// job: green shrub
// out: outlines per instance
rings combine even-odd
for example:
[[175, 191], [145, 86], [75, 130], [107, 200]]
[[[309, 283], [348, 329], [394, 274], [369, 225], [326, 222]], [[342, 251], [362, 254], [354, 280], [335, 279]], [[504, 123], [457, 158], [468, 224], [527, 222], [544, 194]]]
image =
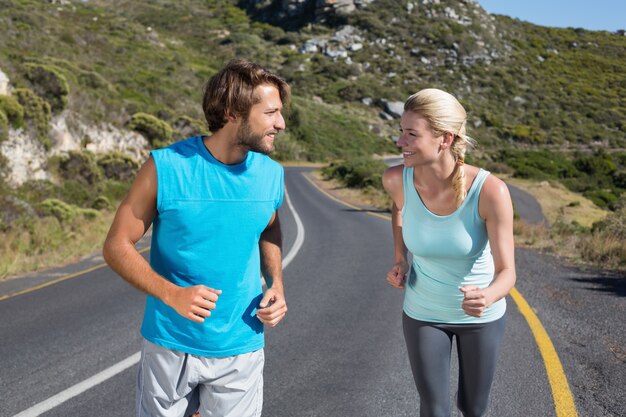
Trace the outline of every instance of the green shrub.
[[37, 95], [30, 89], [16, 89], [13, 93], [17, 100], [24, 110], [24, 118], [26, 122], [35, 132], [37, 138], [47, 151], [53, 146], [48, 136], [49, 126], [48, 127], [51, 117], [51, 109], [49, 103]]
[[626, 207], [622, 207], [610, 214], [603, 220], [599, 222], [594, 223], [592, 227], [592, 232], [602, 232], [609, 233], [623, 240], [626, 240]]
[[322, 172], [326, 179], [337, 179], [343, 182], [346, 186], [354, 188], [366, 188], [370, 187], [380, 189], [382, 189], [382, 175], [387, 166], [383, 161], [377, 160], [367, 157], [361, 157], [343, 161], [334, 161], [328, 167], [324, 168]]
[[92, 185], [100, 182], [103, 178], [103, 171], [97, 162], [96, 156], [92, 153], [87, 151], [70, 151], [67, 156], [62, 157], [59, 162], [59, 172], [62, 177], [67, 180], [72, 180], [86, 184]]
[[4, 112], [8, 120], [13, 127], [16, 128], [24, 127], [24, 109], [16, 99], [12, 96], [0, 95], [0, 112]]
[[133, 115], [129, 124], [129, 128], [142, 134], [154, 148], [166, 146], [171, 142], [173, 135], [173, 128], [167, 123], [152, 115], [146, 113], [138, 112]]
[[112, 208], [112, 205], [110, 201], [107, 197], [100, 195], [94, 201], [92, 205], [92, 208], [96, 210], [106, 210]]
[[78, 74], [78, 82], [85, 87], [93, 89], [101, 89], [106, 90], [112, 92], [115, 90], [112, 84], [106, 80], [103, 76], [98, 73], [94, 71], [84, 71]]
[[580, 174], [572, 162], [563, 155], [545, 150], [535, 151], [522, 151], [507, 150], [499, 152], [496, 158], [499, 162], [503, 162], [515, 169], [514, 176], [522, 178], [527, 178], [543, 180], [548, 179], [555, 179], [574, 178], [580, 176]]
[[612, 213], [603, 220], [595, 223], [592, 227], [591, 233], [583, 237], [577, 246], [578, 246], [582, 258], [605, 268], [624, 268], [626, 265], [626, 207], [622, 207]]
[[33, 85], [33, 89], [37, 94], [45, 99], [50, 105], [52, 111], [59, 112], [66, 108], [68, 103], [69, 86], [65, 77], [59, 69], [50, 65], [32, 64], [25, 64], [26, 73], [25, 76]]
[[577, 157], [574, 161], [575, 168], [592, 176], [600, 177], [608, 177], [614, 174], [617, 168], [610, 155], [603, 153], [597, 153], [594, 155], [585, 155]]
[[77, 210], [78, 214], [85, 218], [85, 219], [92, 220], [100, 216], [100, 212], [96, 209], [90, 208], [77, 208]]
[[58, 199], [54, 198], [48, 198], [39, 204], [37, 208], [40, 214], [44, 216], [52, 216], [58, 219], [58, 221], [62, 224], [70, 222], [79, 216], [81, 216], [87, 219], [93, 219], [99, 216], [100, 214], [97, 210], [89, 208], [81, 208]]
[[113, 152], [100, 156], [97, 160], [97, 164], [103, 170], [105, 178], [123, 181], [129, 181], [133, 179], [139, 167], [139, 163], [127, 155], [117, 152]]
[[589, 199], [595, 204], [600, 207], [605, 208], [610, 208], [610, 206], [618, 201], [618, 196], [612, 192], [607, 190], [592, 190], [584, 193], [583, 195]]
[[73, 220], [78, 214], [76, 207], [72, 205], [58, 199], [53, 198], [46, 199], [38, 205], [38, 209], [40, 213], [45, 216], [53, 216], [57, 218], [61, 223], [67, 222]]
[[206, 123], [198, 119], [187, 116], [179, 116], [176, 120], [172, 125], [172, 127], [175, 131], [177, 137], [184, 138], [200, 135], [208, 135], [209, 133]]

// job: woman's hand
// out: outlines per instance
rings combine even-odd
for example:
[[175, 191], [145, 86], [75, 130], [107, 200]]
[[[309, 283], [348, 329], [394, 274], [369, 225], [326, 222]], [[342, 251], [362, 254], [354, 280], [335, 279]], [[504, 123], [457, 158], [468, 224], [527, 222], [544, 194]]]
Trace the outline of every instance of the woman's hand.
[[476, 317], [481, 317], [484, 311], [491, 303], [488, 298], [487, 290], [474, 286], [465, 286], [458, 289], [465, 295], [462, 303], [462, 307], [465, 313], [468, 315]]
[[401, 289], [405, 287], [406, 275], [409, 268], [407, 262], [403, 261], [395, 263], [387, 274], [387, 281], [392, 287]]

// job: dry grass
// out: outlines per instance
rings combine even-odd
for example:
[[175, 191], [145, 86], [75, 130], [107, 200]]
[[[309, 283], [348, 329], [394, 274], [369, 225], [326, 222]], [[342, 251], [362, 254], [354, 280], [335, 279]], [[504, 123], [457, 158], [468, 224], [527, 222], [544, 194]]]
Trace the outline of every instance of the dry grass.
[[108, 212], [104, 212], [94, 219], [78, 218], [69, 223], [61, 224], [55, 217], [48, 217], [32, 219], [29, 223], [0, 234], [0, 279], [4, 279], [10, 276], [60, 265], [76, 260], [85, 255], [100, 250], [113, 217], [114, 213]]
[[337, 198], [354, 205], [382, 210], [389, 210], [391, 206], [391, 200], [385, 192], [381, 190], [371, 188], [363, 189], [349, 188], [342, 184], [341, 181], [335, 179], [325, 180], [319, 169], [311, 173], [310, 177], [315, 181], [318, 186]]
[[562, 185], [558, 183], [547, 181], [539, 182], [499, 175], [503, 180], [527, 192], [537, 199], [544, 213], [550, 224], [560, 221], [570, 225], [574, 221], [586, 228], [592, 227], [593, 223], [604, 219], [610, 212], [599, 208], [592, 202], [581, 195], [568, 190]]
[[610, 233], [597, 233], [595, 232], [589, 235], [581, 236], [577, 243], [578, 250], [582, 259], [601, 265], [608, 266], [614, 269], [622, 270], [626, 270], [626, 240]]

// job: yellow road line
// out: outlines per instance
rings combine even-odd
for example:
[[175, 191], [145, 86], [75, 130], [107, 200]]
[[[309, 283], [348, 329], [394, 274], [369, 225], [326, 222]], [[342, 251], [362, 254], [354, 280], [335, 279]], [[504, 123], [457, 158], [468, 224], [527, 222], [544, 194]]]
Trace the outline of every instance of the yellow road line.
[[[67, 275], [58, 278], [39, 285], [15, 292], [0, 296], [0, 301], [20, 295], [35, 291], [67, 280], [81, 276], [85, 274], [102, 268], [107, 266], [107, 263], [102, 263], [95, 266]], [[148, 247], [138, 251], [139, 253], [143, 253], [149, 251], [151, 247]]]
[[577, 413], [574, 400], [567, 379], [555, 348], [547, 332], [534, 312], [528, 303], [514, 287], [510, 293], [517, 305], [520, 311], [528, 323], [534, 336], [545, 364], [546, 370], [552, 391], [557, 417], [576, 417]]
[[[513, 288], [510, 293], [511, 296], [517, 305], [521, 313], [526, 320], [534, 336], [544, 362], [553, 397], [557, 417], [578, 417], [574, 400], [565, 374], [561, 363], [555, 348], [541, 322], [528, 303], [517, 289]], [[322, 193], [331, 199], [343, 205], [362, 212], [389, 220], [391, 220], [390, 216], [385, 216], [353, 205], [342, 201], [321, 188], [312, 180], [307, 175], [302, 174], [312, 185]]]

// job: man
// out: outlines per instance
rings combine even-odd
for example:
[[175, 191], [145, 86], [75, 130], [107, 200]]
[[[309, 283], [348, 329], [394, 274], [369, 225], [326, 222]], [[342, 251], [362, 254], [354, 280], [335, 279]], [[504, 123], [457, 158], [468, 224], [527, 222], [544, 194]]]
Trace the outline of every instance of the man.
[[[129, 283], [148, 294], [141, 332], [144, 338], [137, 387], [137, 416], [187, 417], [198, 409], [201, 416], [240, 417], [261, 416], [264, 354], [263, 324], [275, 327], [287, 311], [283, 288], [281, 259], [282, 239], [277, 210], [283, 200], [283, 168], [266, 155], [273, 151], [275, 135], [286, 127], [281, 111], [291, 92], [284, 80], [253, 63], [234, 60], [210, 79], [204, 93], [203, 108], [212, 136], [194, 137], [153, 152], [139, 171], [129, 193], [119, 207], [105, 243], [103, 253], [108, 264]], [[146, 262], [134, 246], [152, 224], [153, 228], [150, 263]], [[262, 293], [260, 271], [266, 279], [267, 291]]]

